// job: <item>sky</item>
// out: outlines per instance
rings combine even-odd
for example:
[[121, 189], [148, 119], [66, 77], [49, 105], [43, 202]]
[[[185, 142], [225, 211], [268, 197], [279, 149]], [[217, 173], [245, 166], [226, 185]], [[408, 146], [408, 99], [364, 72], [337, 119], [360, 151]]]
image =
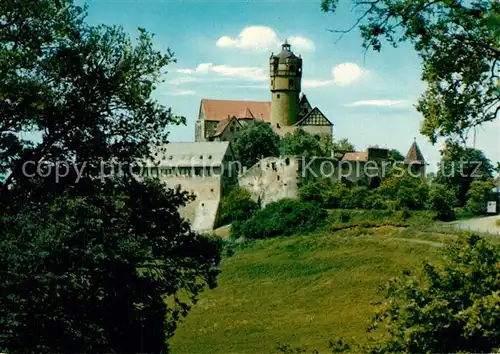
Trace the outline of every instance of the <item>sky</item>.
[[[352, 26], [357, 18], [357, 13], [348, 7], [338, 9], [335, 14], [321, 12], [319, 0], [246, 0], [193, 0], [189, 1], [171, 0], [88, 0], [88, 23], [95, 24], [120, 25], [135, 38], [139, 26], [155, 34], [154, 41], [157, 48], [164, 51], [170, 49], [174, 54], [177, 62], [168, 66], [165, 81], [154, 94], [159, 102], [168, 106], [177, 114], [187, 118], [187, 126], [171, 127], [170, 141], [194, 141], [194, 125], [202, 98], [270, 101], [268, 62], [271, 52], [278, 53], [285, 38], [291, 43], [293, 51], [303, 57], [302, 92], [306, 94], [311, 104], [318, 107], [334, 125], [333, 132], [335, 139], [348, 138], [360, 152], [370, 145], [398, 149], [404, 156], [415, 138], [432, 171], [440, 158], [441, 142], [433, 146], [418, 132], [422, 118], [414, 106], [426, 86], [420, 79], [421, 64], [417, 54], [409, 44], [394, 49], [386, 45], [380, 53], [363, 49], [359, 30], [342, 35], [331, 30], [344, 30]], [[475, 147], [482, 150], [493, 162], [500, 161], [500, 118], [477, 129]]]

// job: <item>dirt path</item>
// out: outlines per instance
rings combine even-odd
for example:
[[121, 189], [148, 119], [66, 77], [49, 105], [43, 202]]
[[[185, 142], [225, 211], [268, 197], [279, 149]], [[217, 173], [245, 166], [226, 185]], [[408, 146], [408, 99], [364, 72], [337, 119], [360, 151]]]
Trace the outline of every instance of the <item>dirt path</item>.
[[496, 221], [500, 219], [500, 215], [492, 216], [472, 219], [456, 221], [448, 224], [453, 225], [462, 230], [482, 232], [483, 233], [495, 234], [500, 236], [500, 227], [496, 225]]

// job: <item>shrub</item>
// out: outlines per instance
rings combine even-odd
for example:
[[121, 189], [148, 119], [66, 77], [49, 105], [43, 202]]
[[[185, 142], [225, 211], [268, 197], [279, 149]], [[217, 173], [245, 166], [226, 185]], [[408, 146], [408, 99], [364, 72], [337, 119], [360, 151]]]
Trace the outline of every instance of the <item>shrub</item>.
[[498, 280], [500, 276], [500, 247], [476, 235], [472, 235], [457, 242], [445, 250], [443, 264], [435, 265], [425, 264], [422, 276], [409, 274], [403, 278], [393, 280], [389, 283], [386, 299], [375, 316], [372, 329], [383, 328], [387, 335], [370, 350], [363, 352], [382, 353], [411, 353], [415, 352], [438, 353], [451, 353], [492, 352], [500, 347], [500, 318], [499, 313], [500, 297]]
[[312, 202], [316, 202], [324, 205], [326, 192], [331, 188], [332, 184], [329, 180], [325, 179], [323, 180], [307, 182], [299, 191], [300, 199], [304, 201]]
[[244, 222], [239, 222], [234, 225], [232, 231], [232, 235], [235, 239], [241, 237], [251, 239], [265, 238], [283, 235], [291, 235], [298, 232], [304, 232], [311, 231], [322, 225], [326, 218], [328, 212], [314, 203], [298, 200], [285, 199], [269, 204], [265, 208], [255, 213], [251, 218]]
[[371, 195], [371, 191], [365, 186], [357, 186], [350, 189], [348, 193], [343, 196], [342, 203], [342, 208], [353, 209], [357, 208], [364, 209], [370, 209], [371, 207], [370, 202], [369, 204], [369, 199]]
[[486, 213], [487, 203], [489, 197], [494, 186], [492, 182], [478, 181], [474, 181], [471, 185], [469, 190], [467, 194], [467, 198], [466, 207], [469, 211], [475, 214], [482, 214]]
[[246, 190], [238, 187], [233, 189], [229, 195], [223, 198], [222, 198], [218, 221], [215, 223], [219, 226], [235, 222], [236, 221], [244, 221], [251, 217], [256, 210], [260, 209], [257, 203], [251, 199], [251, 194]]
[[324, 198], [324, 206], [327, 208], [339, 208], [343, 207], [343, 203], [350, 193], [349, 188], [340, 182], [335, 182], [337, 183], [332, 184], [330, 188], [325, 191]]
[[421, 178], [413, 177], [408, 174], [401, 175], [403, 176], [394, 175], [383, 180], [380, 186], [377, 190], [380, 195], [393, 202], [389, 207], [398, 210], [402, 208], [407, 208], [411, 210], [419, 210], [424, 208], [428, 197], [429, 188], [425, 182]]
[[441, 184], [433, 184], [429, 192], [428, 208], [436, 212], [437, 213], [436, 217], [440, 220], [447, 221], [455, 220], [456, 218], [455, 212], [453, 208], [458, 202], [454, 191]]

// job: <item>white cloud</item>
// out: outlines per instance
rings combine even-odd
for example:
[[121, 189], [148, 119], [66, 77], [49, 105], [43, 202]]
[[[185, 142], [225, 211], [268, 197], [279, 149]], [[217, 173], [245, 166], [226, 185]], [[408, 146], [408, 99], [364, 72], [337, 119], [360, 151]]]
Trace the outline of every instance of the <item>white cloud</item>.
[[359, 100], [361, 101], [357, 101], [343, 105], [346, 107], [352, 107], [367, 106], [388, 107], [399, 105], [403, 105], [407, 103], [407, 101], [403, 100]]
[[302, 80], [302, 87], [305, 88], [313, 88], [329, 86], [333, 84], [334, 83], [333, 80]]
[[[279, 49], [284, 39], [279, 38], [277, 33], [272, 28], [265, 26], [250, 26], [243, 29], [236, 39], [229, 36], [223, 36], [218, 39], [215, 46], [222, 48], [236, 48], [242, 50], [261, 52], [269, 52]], [[294, 36], [287, 39], [296, 51], [314, 51], [314, 44], [310, 39], [299, 36]]]
[[310, 52], [314, 51], [315, 47], [314, 48], [314, 44], [310, 39], [303, 37], [298, 36], [294, 37], [289, 37], [288, 42], [293, 46], [291, 47], [296, 48], [299, 50]]
[[[227, 78], [241, 79], [248, 81], [264, 81], [268, 79], [267, 71], [260, 67], [234, 67], [226, 65], [215, 65], [211, 63], [202, 63], [197, 66], [196, 69], [178, 69], [177, 72], [187, 74], [203, 74], [214, 73]], [[170, 84], [179, 84], [188, 82], [201, 81], [197, 78], [188, 76], [170, 80]]]
[[218, 65], [211, 68], [212, 71], [217, 73], [221, 75], [251, 81], [264, 81], [268, 79], [267, 75], [263, 68], [255, 67], [232, 67], [224, 65]]
[[182, 76], [184, 77], [180, 77], [172, 79], [167, 81], [168, 84], [177, 85], [179, 85], [187, 83], [195, 82], [199, 81], [199, 79], [195, 77], [189, 76]]
[[334, 83], [341, 86], [345, 86], [353, 83], [359, 80], [366, 72], [356, 64], [352, 63], [343, 63], [333, 67], [332, 71], [333, 79]]
[[163, 93], [166, 95], [181, 96], [193, 95], [197, 93], [196, 92], [192, 90], [178, 90], [174, 91], [171, 91]]

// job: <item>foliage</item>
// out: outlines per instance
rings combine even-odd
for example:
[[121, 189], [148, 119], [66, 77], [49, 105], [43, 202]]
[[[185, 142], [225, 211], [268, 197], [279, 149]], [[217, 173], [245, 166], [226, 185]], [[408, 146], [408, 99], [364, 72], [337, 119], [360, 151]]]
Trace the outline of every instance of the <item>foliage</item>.
[[424, 209], [428, 194], [428, 187], [424, 180], [420, 178], [411, 176], [408, 172], [401, 175], [395, 174], [383, 180], [381, 184], [377, 189], [379, 194], [391, 201], [391, 208], [398, 209], [407, 208], [411, 210], [415, 210]]
[[388, 152], [388, 160], [393, 161], [404, 161], [405, 159], [405, 158], [398, 150], [394, 149], [390, 149]]
[[237, 187], [232, 190], [230, 194], [222, 198], [221, 202], [220, 213], [219, 211], [220, 218], [217, 223], [219, 225], [225, 225], [237, 221], [244, 221], [251, 217], [255, 211], [259, 210], [258, 204], [251, 199], [251, 195], [247, 190]]
[[238, 138], [235, 142], [233, 148], [236, 155], [243, 166], [251, 167], [263, 158], [277, 156], [279, 156], [279, 137], [272, 129], [270, 125], [262, 121], [255, 121], [254, 123], [250, 124], [242, 130]]
[[492, 352], [500, 347], [500, 247], [496, 244], [490, 244], [478, 236], [473, 235], [461, 240], [446, 250], [443, 266], [425, 263], [422, 277], [410, 275], [403, 279], [395, 279], [389, 283], [385, 301], [376, 315], [371, 330], [383, 326], [387, 338], [371, 348], [371, 353], [405, 352]]
[[305, 131], [301, 128], [297, 128], [293, 133], [287, 133], [280, 141], [280, 154], [283, 155], [301, 156], [308, 157], [322, 156], [323, 154], [319, 141], [315, 139], [312, 135]]
[[[152, 38], [143, 28], [134, 41], [119, 27], [91, 26], [85, 23], [85, 11], [68, 0], [43, 0], [34, 2], [23, 0], [1, 2], [0, 50], [0, 174], [6, 178], [0, 184], [0, 266], [2, 270], [0, 318], [0, 351], [29, 353], [68, 352], [117, 352], [128, 353], [164, 351], [180, 317], [185, 315], [204, 286], [214, 287], [220, 255], [220, 247], [217, 241], [194, 234], [178, 214], [177, 209], [192, 198], [184, 192], [164, 188], [156, 182], [138, 180], [130, 173], [136, 161], [149, 159], [153, 148], [167, 142], [167, 126], [186, 122], [152, 98], [153, 91], [161, 81], [165, 67], [174, 60], [172, 52], [162, 53], [154, 49]], [[103, 176], [103, 166], [108, 163], [113, 175]], [[28, 141], [25, 136], [37, 137]]]
[[488, 180], [492, 178], [493, 172], [493, 166], [489, 160], [482, 151], [476, 149], [459, 146], [458, 144], [447, 142], [445, 149], [441, 151], [442, 157], [435, 181], [456, 191], [456, 195], [460, 206], [464, 206], [467, 199], [467, 193], [471, 185], [474, 180]]
[[[498, 73], [500, 62], [500, 51], [497, 46], [500, 40], [499, 22], [500, 2], [493, 0], [481, 0], [472, 2], [460, 1], [404, 0], [377, 0], [370, 2], [359, 0], [352, 0], [353, 6], [361, 11], [358, 20], [350, 29], [340, 32], [348, 32], [359, 25], [365, 48], [372, 48], [377, 51], [381, 51], [381, 39], [385, 39], [396, 48], [400, 42], [411, 41], [423, 62], [422, 78], [429, 86], [418, 101], [417, 109], [424, 117], [421, 133], [429, 137], [430, 141], [436, 144], [438, 137], [445, 137], [465, 143], [470, 130], [479, 125], [496, 119], [500, 108], [500, 86]], [[322, 10], [335, 12], [339, 0], [322, 0]]]
[[474, 214], [485, 214], [487, 210], [487, 203], [490, 199], [492, 193], [493, 185], [490, 181], [473, 181], [467, 195], [468, 200], [466, 206], [468, 210]]
[[456, 219], [454, 208], [457, 204], [457, 200], [454, 192], [445, 186], [440, 184], [435, 183], [431, 185], [429, 192], [428, 208], [437, 212], [437, 219], [444, 221], [450, 221]]
[[321, 151], [321, 155], [319, 156], [327, 157], [331, 157], [334, 150], [334, 143], [332, 135], [323, 133], [319, 134], [320, 140], [319, 138], [319, 143]]
[[333, 150], [335, 151], [350, 152], [354, 152], [355, 150], [355, 146], [350, 142], [349, 142], [347, 138], [343, 138], [341, 139], [333, 142]]
[[[0, 267], [2, 271], [1, 293], [5, 294], [0, 309], [0, 325], [3, 329], [0, 344], [2, 351], [39, 353], [60, 352], [116, 352], [130, 353], [166, 350], [166, 339], [173, 335], [178, 318], [185, 315], [205, 286], [214, 287], [221, 246], [219, 240], [197, 235], [190, 230], [190, 226], [180, 218], [177, 208], [185, 203], [185, 193], [169, 189], [155, 182], [117, 181], [109, 180], [101, 186], [93, 185], [87, 180], [83, 180], [88, 189], [86, 194], [79, 190], [77, 195], [67, 195], [76, 191], [60, 194], [41, 209], [30, 209], [19, 215], [3, 216], [0, 228], [3, 232], [0, 244]], [[188, 289], [188, 297], [183, 291]]]
[[265, 238], [279, 236], [287, 236], [299, 232], [306, 232], [314, 230], [325, 221], [327, 214], [325, 210], [312, 203], [303, 201], [287, 199], [284, 199], [277, 202], [270, 203], [263, 209], [257, 212], [249, 220], [233, 226], [233, 237], [250, 239]]

